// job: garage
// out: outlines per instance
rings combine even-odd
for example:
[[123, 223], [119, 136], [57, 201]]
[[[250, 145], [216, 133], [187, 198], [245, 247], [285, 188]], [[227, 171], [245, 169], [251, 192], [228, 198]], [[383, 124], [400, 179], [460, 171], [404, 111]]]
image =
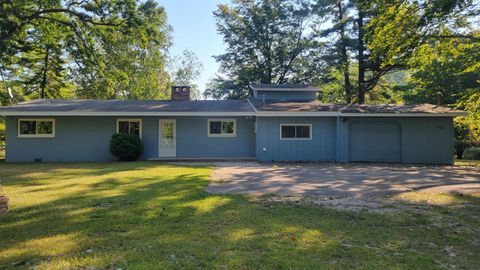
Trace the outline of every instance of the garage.
[[349, 135], [350, 161], [355, 162], [401, 162], [401, 147], [400, 124], [393, 122], [352, 122], [349, 128]]

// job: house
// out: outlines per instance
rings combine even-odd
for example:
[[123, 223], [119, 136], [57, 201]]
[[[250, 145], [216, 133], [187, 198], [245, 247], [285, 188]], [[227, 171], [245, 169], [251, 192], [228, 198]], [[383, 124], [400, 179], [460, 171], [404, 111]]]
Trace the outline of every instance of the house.
[[323, 104], [315, 99], [319, 89], [308, 85], [250, 85], [255, 96], [249, 100], [207, 100], [197, 101], [189, 100], [189, 87], [172, 87], [172, 101], [106, 100], [33, 100], [9, 107], [0, 107], [0, 115], [6, 116], [6, 162], [31, 162], [112, 161], [116, 159], [109, 152], [110, 137], [116, 132], [137, 134], [142, 139], [145, 149], [142, 160], [182, 159], [248, 159], [262, 161], [300, 161], [373, 162], [446, 164], [453, 163], [453, 117], [466, 114], [460, 111], [428, 104], [416, 105], [345, 105]]

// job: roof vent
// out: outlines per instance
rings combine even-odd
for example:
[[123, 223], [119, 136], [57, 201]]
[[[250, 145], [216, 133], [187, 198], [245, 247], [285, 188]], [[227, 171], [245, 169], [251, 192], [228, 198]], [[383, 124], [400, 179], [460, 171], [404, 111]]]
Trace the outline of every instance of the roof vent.
[[182, 100], [190, 100], [190, 94], [191, 86], [172, 86], [171, 89], [171, 100], [177, 100], [175, 101]]

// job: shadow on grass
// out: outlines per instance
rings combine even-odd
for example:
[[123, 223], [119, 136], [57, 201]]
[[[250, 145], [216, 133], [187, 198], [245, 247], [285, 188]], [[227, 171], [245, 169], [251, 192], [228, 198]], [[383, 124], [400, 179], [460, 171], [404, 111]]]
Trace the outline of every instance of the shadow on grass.
[[[166, 165], [155, 163], [109, 163], [105, 164], [63, 164], [1, 165], [0, 178], [6, 189], [12, 191], [12, 211], [0, 219], [0, 268], [10, 268], [16, 262], [26, 262], [39, 265], [44, 268], [86, 267], [90, 265], [102, 268], [119, 267], [134, 269], [227, 268], [265, 269], [306, 268], [378, 268], [399, 267], [428, 269], [438, 267], [440, 262], [447, 264], [459, 258], [447, 258], [441, 248], [446, 245], [457, 245], [462, 249], [466, 248], [464, 240], [478, 238], [478, 231], [467, 231], [459, 235], [444, 234], [448, 227], [431, 228], [430, 216], [400, 215], [385, 216], [360, 213], [347, 213], [317, 208], [251, 203], [243, 196], [209, 195], [203, 189], [208, 181], [209, 169]], [[23, 205], [20, 201], [28, 188], [32, 196], [51, 196], [55, 192], [57, 197], [38, 203], [34, 200]], [[461, 255], [460, 266], [470, 267], [478, 261], [466, 253]], [[469, 225], [477, 221], [463, 212], [451, 218], [459, 218]], [[94, 180], [84, 184], [80, 178], [88, 177]], [[57, 249], [49, 249], [51, 245], [58, 245]], [[430, 244], [439, 247], [434, 250]]]

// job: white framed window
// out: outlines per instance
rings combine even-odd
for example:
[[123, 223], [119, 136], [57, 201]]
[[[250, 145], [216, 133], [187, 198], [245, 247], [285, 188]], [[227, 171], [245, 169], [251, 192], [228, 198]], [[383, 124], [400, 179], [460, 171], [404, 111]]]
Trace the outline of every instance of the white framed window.
[[141, 139], [142, 135], [142, 119], [117, 119], [117, 133], [131, 134], [139, 136]]
[[20, 118], [22, 119], [18, 119], [18, 132], [17, 137], [22, 138], [51, 138], [55, 137], [55, 119], [42, 119], [38, 118], [30, 119], [24, 119]]
[[310, 124], [281, 124], [280, 127], [280, 139], [283, 140], [311, 140], [312, 138], [312, 125]]
[[208, 119], [208, 137], [236, 137], [236, 120], [234, 119]]

